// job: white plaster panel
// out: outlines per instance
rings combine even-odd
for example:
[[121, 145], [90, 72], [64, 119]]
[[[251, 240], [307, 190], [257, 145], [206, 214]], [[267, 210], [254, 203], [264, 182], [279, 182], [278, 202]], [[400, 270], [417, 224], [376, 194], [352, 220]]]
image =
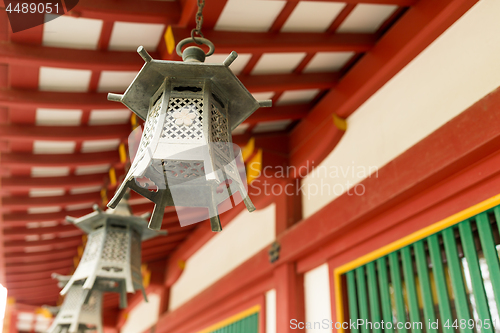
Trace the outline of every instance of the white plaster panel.
[[328, 265], [326, 263], [318, 267], [305, 273], [304, 278], [305, 318], [306, 322], [310, 322], [312, 328], [305, 330], [309, 333], [323, 333], [332, 332], [331, 328], [324, 328], [326, 323], [331, 323], [332, 318], [331, 313], [331, 303], [329, 279], [330, 275], [328, 269]]
[[157, 322], [159, 317], [160, 301], [160, 295], [155, 293], [147, 294], [148, 302], [141, 301], [141, 303], [133, 308], [129, 313], [126, 320], [125, 324], [121, 327], [120, 333], [133, 333], [144, 332], [152, 326]]
[[[348, 129], [337, 146], [316, 169], [319, 174], [313, 172], [303, 180], [303, 210], [305, 218], [312, 215], [355, 184], [366, 178], [370, 171], [377, 177], [376, 169], [380, 168], [433, 132], [500, 85], [500, 63], [497, 58], [500, 53], [500, 21], [497, 16], [500, 11], [500, 2], [495, 0], [481, 0], [428, 47], [372, 96], [348, 118]], [[328, 174], [335, 169], [340, 173], [339, 177], [325, 176], [325, 169]]]
[[169, 310], [174, 310], [231, 271], [269, 244], [275, 239], [275, 205], [273, 204], [263, 209], [250, 213], [246, 210], [239, 214], [223, 231], [212, 238], [187, 260], [185, 269], [181, 276], [171, 289]]
[[273, 289], [266, 292], [265, 297], [265, 315], [266, 321], [265, 325], [266, 329], [266, 333], [276, 333], [277, 331], [276, 316], [276, 291], [277, 290]]

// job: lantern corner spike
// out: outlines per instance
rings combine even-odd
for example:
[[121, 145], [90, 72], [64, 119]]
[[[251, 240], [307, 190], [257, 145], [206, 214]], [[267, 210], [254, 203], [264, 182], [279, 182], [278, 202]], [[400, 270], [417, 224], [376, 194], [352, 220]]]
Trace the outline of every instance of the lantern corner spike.
[[[166, 206], [174, 206], [182, 226], [206, 220], [210, 220], [212, 231], [222, 231], [219, 217], [220, 213], [243, 201], [249, 211], [256, 210], [247, 192], [245, 169], [239, 148], [232, 143], [231, 132], [260, 107], [271, 107], [271, 100], [257, 101], [228, 67], [239, 56], [233, 50], [222, 64], [204, 63], [205, 58], [214, 52], [214, 46], [208, 39], [191, 37], [178, 43], [176, 50], [184, 61], [153, 60], [143, 47], [138, 47], [138, 52], [145, 62], [142, 68], [123, 95], [109, 93], [107, 99], [121, 102], [146, 122], [139, 143], [129, 144], [129, 147], [138, 147], [128, 173], [107, 207], [114, 208], [119, 203], [127, 189], [131, 189], [154, 203], [155, 207], [149, 222], [149, 229], [157, 230], [161, 228], [164, 213]], [[181, 49], [190, 42], [207, 45], [210, 50], [206, 53], [196, 45]], [[241, 196], [235, 197], [236, 191]]]

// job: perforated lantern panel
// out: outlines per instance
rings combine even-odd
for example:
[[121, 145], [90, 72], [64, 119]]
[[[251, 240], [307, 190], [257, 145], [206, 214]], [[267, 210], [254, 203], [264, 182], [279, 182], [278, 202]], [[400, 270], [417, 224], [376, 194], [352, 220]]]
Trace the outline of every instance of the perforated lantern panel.
[[133, 229], [131, 237], [131, 265], [132, 277], [134, 285], [138, 286], [142, 286], [141, 262], [141, 235]]
[[95, 231], [88, 235], [88, 239], [83, 256], [81, 262], [83, 264], [94, 261], [99, 258], [103, 241], [104, 235], [104, 229]]
[[122, 298], [125, 298], [125, 294], [139, 289], [143, 289], [142, 280], [133, 275], [140, 274], [141, 250], [140, 252], [141, 235], [130, 223], [125, 220], [113, 217], [108, 217], [102, 227], [89, 233], [88, 241], [81, 262], [62, 293], [66, 293], [68, 288], [74, 283], [78, 281], [84, 281], [83, 289], [92, 289], [99, 288], [95, 283], [104, 280], [118, 282], [118, 289], [111, 291], [120, 292]]
[[229, 142], [228, 123], [227, 118], [222, 114], [217, 106], [211, 103], [211, 128], [212, 142]]
[[125, 230], [113, 230], [112, 226], [107, 233], [103, 251], [101, 258], [104, 260], [112, 262], [123, 263], [127, 258], [127, 254], [129, 239], [129, 233]]
[[[47, 332], [50, 333], [60, 333], [65, 332], [72, 333], [89, 332], [88, 327], [95, 327], [97, 332], [102, 333], [102, 292], [96, 289], [91, 291], [85, 290], [83, 289], [81, 284], [75, 284], [70, 287], [59, 312]], [[89, 292], [91, 293], [87, 304], [85, 304], [86, 297]]]
[[144, 126], [144, 131], [142, 135], [141, 144], [140, 143], [139, 154], [143, 151], [148, 147], [151, 142], [153, 138], [156, 127], [160, 116], [160, 112], [162, 105], [162, 98], [163, 94], [161, 94], [149, 114]]
[[[167, 139], [172, 142], [201, 140], [204, 138], [203, 133], [203, 103], [202, 99], [192, 98], [181, 98], [173, 97], [169, 99], [169, 104], [161, 136], [162, 139]], [[196, 116], [192, 120], [192, 124], [188, 126], [184, 124], [179, 125], [175, 123], [178, 118], [174, 117], [175, 113], [183, 110], [187, 113], [192, 113]]]

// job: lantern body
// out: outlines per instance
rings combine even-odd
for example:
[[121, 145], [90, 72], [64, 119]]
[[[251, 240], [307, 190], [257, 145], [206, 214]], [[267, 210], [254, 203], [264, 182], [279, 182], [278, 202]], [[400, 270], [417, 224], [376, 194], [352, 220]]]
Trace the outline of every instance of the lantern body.
[[[234, 193], [239, 192], [248, 210], [252, 212], [255, 208], [248, 196], [244, 181], [238, 171], [230, 132], [259, 107], [260, 105], [233, 74], [226, 65], [149, 60], [127, 90], [119, 100], [145, 120], [144, 131], [136, 154], [131, 167], [120, 187], [108, 206], [115, 207], [126, 190], [130, 188], [152, 201], [156, 204], [149, 226], [152, 229], [160, 229], [165, 206], [208, 207], [213, 232], [221, 230], [217, 207]], [[147, 177], [158, 191], [153, 192], [136, 183], [142, 177]]]
[[59, 311], [47, 333], [81, 333], [95, 331], [99, 333], [103, 333], [102, 322], [102, 291], [98, 289], [88, 290], [83, 289], [81, 284], [72, 284], [69, 288]]
[[141, 267], [141, 242], [159, 234], [146, 228], [146, 220], [129, 214], [122, 215], [116, 214], [111, 210], [104, 212], [97, 209], [93, 213], [71, 221], [88, 234], [87, 244], [77, 269], [61, 292], [62, 295], [66, 294], [74, 283], [83, 282], [83, 289], [88, 290], [98, 288], [105, 292], [120, 292], [120, 307], [124, 309], [127, 305], [126, 293], [131, 293], [141, 289], [145, 298], [146, 298], [142, 282]]

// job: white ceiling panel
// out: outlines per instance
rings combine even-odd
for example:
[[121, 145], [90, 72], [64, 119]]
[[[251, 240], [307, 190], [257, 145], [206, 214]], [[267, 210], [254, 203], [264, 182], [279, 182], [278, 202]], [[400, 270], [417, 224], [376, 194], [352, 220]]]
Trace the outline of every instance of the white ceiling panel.
[[62, 210], [61, 207], [57, 206], [50, 206], [46, 207], [32, 207], [27, 209], [28, 214], [38, 214], [51, 213], [58, 212]]
[[132, 112], [127, 109], [117, 109], [115, 110], [92, 110], [90, 114], [89, 121], [89, 125], [99, 125], [120, 124], [124, 124], [128, 122]]
[[137, 71], [102, 71], [99, 79], [98, 88], [98, 92], [124, 92], [132, 82], [138, 73]]
[[36, 125], [45, 126], [76, 126], [80, 125], [82, 114], [82, 110], [70, 109], [57, 109], [37, 108], [36, 113]]
[[65, 192], [64, 188], [50, 188], [48, 189], [31, 189], [29, 193], [30, 198], [31, 197], [45, 197], [56, 196], [60, 196], [64, 195]]
[[340, 26], [337, 30], [337, 32], [348, 33], [374, 33], [391, 14], [397, 9], [396, 5], [365, 4], [358, 4]]
[[82, 147], [81, 151], [85, 153], [92, 152], [99, 152], [117, 150], [120, 143], [120, 139], [111, 139], [107, 140], [97, 140], [85, 141], [82, 143]]
[[71, 195], [72, 194], [81, 194], [98, 192], [101, 190], [101, 186], [97, 185], [99, 186], [91, 186], [74, 188], [69, 191]]
[[[234, 62], [230, 65], [230, 68], [233, 72], [236, 75], [240, 74], [250, 59], [252, 55], [253, 54], [238, 54], [238, 56]], [[214, 54], [211, 56], [206, 58], [205, 63], [218, 64], [222, 64], [229, 54]]]
[[291, 123], [291, 120], [277, 120], [279, 121], [275, 121], [263, 122], [259, 123], [253, 128], [252, 132], [256, 133], [269, 132], [280, 131], [285, 130], [287, 126]]
[[270, 28], [285, 5], [287, 1], [267, 0], [229, 0], [223, 10], [215, 26], [215, 30], [236, 31], [267, 32]]
[[110, 166], [109, 164], [105, 164], [103, 165], [97, 165], [87, 166], [77, 167], [75, 170], [75, 174], [78, 175], [97, 174], [102, 173], [106, 173], [110, 170]]
[[282, 32], [325, 32], [345, 6], [345, 3], [335, 2], [305, 1], [300, 1], [281, 29]]
[[78, 204], [70, 205], [66, 206], [66, 211], [70, 211], [79, 210], [83, 209], [90, 208], [95, 204], [93, 203], [80, 203], [82, 204]]
[[91, 77], [91, 70], [68, 69], [48, 67], [41, 66], [39, 74], [39, 89], [43, 91], [79, 92], [87, 92], [88, 90]]
[[32, 167], [31, 170], [31, 176], [34, 177], [57, 177], [68, 176], [70, 172], [70, 168], [68, 167]]
[[53, 227], [59, 225], [59, 222], [55, 221], [45, 221], [43, 222], [30, 222], [26, 224], [26, 228], [30, 229], [34, 228], [38, 228]]
[[109, 45], [109, 50], [124, 51], [135, 51], [141, 44], [147, 51], [156, 51], [157, 47], [165, 29], [165, 24], [159, 24], [133, 23], [131, 22], [114, 22]]
[[352, 52], [317, 52], [303, 70], [305, 73], [318, 72], [335, 72], [340, 70], [352, 57], [356, 53]]
[[305, 90], [298, 90], [286, 91], [281, 95], [276, 104], [281, 105], [290, 104], [294, 104], [307, 103], [311, 101], [316, 97], [320, 90], [318, 89], [307, 89]]
[[69, 154], [74, 152], [76, 146], [76, 142], [72, 141], [55, 141], [35, 140], [33, 144], [33, 154]]
[[291, 53], [264, 53], [259, 60], [253, 69], [252, 74], [282, 74], [291, 73], [300, 63], [307, 54], [304, 52], [295, 52]]
[[267, 100], [272, 99], [275, 94], [275, 92], [259, 92], [257, 93], [252, 93], [253, 96], [257, 101], [262, 100]]
[[61, 16], [46, 14], [46, 22], [43, 26], [43, 34], [42, 45], [46, 46], [70, 48], [96, 50], [101, 34], [103, 24], [102, 20], [83, 18], [78, 18], [67, 16]]

